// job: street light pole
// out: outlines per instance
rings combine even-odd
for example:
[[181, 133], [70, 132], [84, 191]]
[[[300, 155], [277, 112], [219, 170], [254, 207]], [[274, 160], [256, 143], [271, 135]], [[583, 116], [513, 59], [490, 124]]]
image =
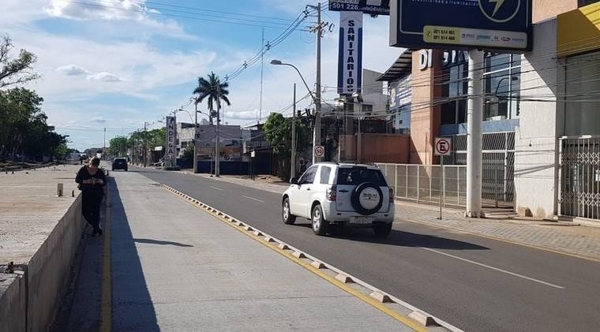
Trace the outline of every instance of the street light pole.
[[[297, 67], [292, 64], [283, 62], [275, 59], [270, 62], [270, 64], [275, 65], [282, 65], [292, 67], [297, 72], [309, 93], [314, 102], [316, 106], [316, 110], [320, 110], [320, 103], [320, 93], [316, 92], [319, 97], [318, 97], [312, 92], [303, 76]], [[318, 122], [319, 126], [317, 128], [317, 113], [316, 111], [315, 118], [315, 123], [313, 137], [313, 164], [315, 161], [314, 151], [316, 146], [315, 144], [317, 141], [320, 145], [320, 116]], [[295, 95], [295, 83], [294, 85], [294, 97]], [[295, 100], [294, 102], [294, 108], [296, 105]], [[318, 137], [318, 140], [314, 139]]]

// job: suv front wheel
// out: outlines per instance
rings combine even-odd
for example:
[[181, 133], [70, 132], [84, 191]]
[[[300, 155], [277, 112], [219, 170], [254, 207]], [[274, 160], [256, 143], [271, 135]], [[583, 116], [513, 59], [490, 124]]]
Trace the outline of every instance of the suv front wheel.
[[284, 223], [287, 224], [294, 224], [295, 220], [296, 220], [296, 216], [292, 215], [291, 212], [289, 198], [287, 197], [283, 200], [282, 207], [282, 218]]
[[320, 204], [318, 204], [313, 207], [311, 215], [312, 226], [313, 232], [317, 235], [321, 235], [321, 236], [326, 234], [329, 226], [329, 223], [324, 219], [323, 214], [322, 208]]

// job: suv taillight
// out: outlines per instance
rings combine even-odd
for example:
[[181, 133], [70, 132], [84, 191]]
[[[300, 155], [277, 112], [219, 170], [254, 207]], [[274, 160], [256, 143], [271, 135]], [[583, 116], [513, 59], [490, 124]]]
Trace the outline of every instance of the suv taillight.
[[394, 191], [390, 186], [389, 188], [389, 203], [393, 204], [394, 202]]
[[330, 201], [336, 201], [337, 195], [337, 189], [336, 185], [334, 185], [328, 188], [326, 193], [327, 195], [327, 199]]

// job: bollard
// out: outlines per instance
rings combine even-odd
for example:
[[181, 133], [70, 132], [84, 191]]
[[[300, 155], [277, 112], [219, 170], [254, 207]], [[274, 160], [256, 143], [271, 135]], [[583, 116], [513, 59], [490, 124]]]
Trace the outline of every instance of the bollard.
[[63, 183], [58, 183], [57, 186], [57, 195], [58, 197], [62, 197], [63, 195]]
[[75, 197], [74, 192], [74, 190], [72, 190], [72, 197]]

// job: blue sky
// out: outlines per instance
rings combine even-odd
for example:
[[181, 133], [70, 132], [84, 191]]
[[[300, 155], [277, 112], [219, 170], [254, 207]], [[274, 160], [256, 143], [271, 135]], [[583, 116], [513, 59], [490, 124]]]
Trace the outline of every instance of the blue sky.
[[[199, 77], [206, 77], [212, 70], [223, 79], [232, 75], [246, 62], [252, 60], [266, 43], [273, 44], [309, 5], [316, 6], [317, 1], [265, 0], [232, 0], [210, 1], [175, 0], [3, 0], [0, 15], [0, 33], [9, 35], [15, 46], [14, 57], [22, 47], [36, 54], [38, 60], [34, 67], [42, 78], [25, 86], [35, 90], [45, 100], [42, 109], [48, 116], [48, 123], [55, 126], [58, 133], [69, 136], [69, 146], [78, 149], [101, 146], [115, 136], [125, 136], [149, 123], [147, 128], [157, 128], [162, 125], [158, 121], [181, 107], [193, 114], [194, 107], [188, 103]], [[316, 36], [307, 29], [316, 23], [316, 15], [309, 15], [296, 30], [265, 53], [263, 67], [260, 60], [229, 81], [231, 105], [224, 108], [224, 121], [230, 124], [247, 125], [257, 122], [260, 114], [263, 120], [272, 112], [290, 113], [293, 83], [297, 83], [298, 99], [306, 95], [306, 90], [296, 72], [290, 67], [269, 65], [273, 58], [297, 65], [310, 87], [314, 87], [316, 68]], [[388, 46], [389, 18], [382, 16], [375, 18], [364, 16], [363, 68], [384, 72], [403, 50]], [[339, 13], [324, 9], [322, 19], [333, 27], [323, 37], [322, 60], [322, 82], [325, 100], [336, 99]], [[190, 121], [190, 116], [185, 112], [178, 112], [178, 121]], [[299, 102], [299, 108], [309, 107], [310, 98]], [[200, 111], [207, 110], [204, 103], [197, 106]], [[263, 73], [261, 108], [261, 66]], [[207, 116], [199, 113], [199, 121]]]

